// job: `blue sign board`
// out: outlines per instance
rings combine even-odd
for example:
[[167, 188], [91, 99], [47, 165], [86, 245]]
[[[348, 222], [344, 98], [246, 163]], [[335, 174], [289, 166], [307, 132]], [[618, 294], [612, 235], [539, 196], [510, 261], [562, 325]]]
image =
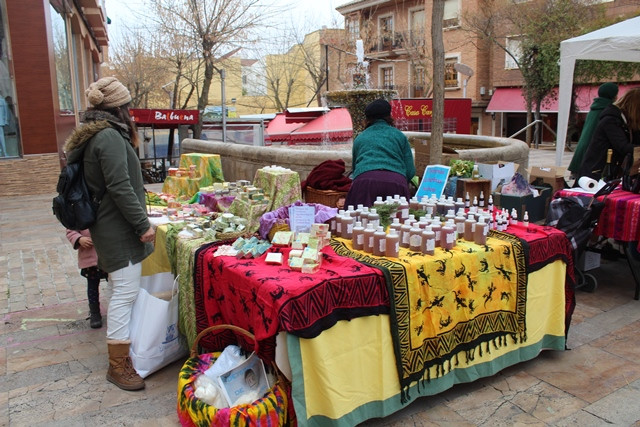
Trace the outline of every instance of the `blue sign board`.
[[419, 200], [425, 196], [429, 197], [434, 193], [438, 199], [442, 195], [449, 176], [450, 168], [449, 166], [437, 165], [428, 165], [425, 169], [422, 180], [417, 191], [416, 196]]

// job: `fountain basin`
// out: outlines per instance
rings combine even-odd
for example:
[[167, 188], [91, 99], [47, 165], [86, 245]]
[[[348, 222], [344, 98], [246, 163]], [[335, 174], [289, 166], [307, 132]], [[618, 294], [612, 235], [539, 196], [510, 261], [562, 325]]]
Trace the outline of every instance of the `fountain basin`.
[[[230, 181], [241, 179], [252, 180], [257, 170], [270, 165], [276, 165], [286, 167], [298, 172], [301, 180], [305, 179], [314, 167], [326, 160], [344, 159], [347, 172], [352, 169], [351, 145], [343, 145], [337, 148], [330, 145], [319, 145], [312, 148], [293, 148], [285, 146], [275, 147], [253, 146], [194, 139], [184, 139], [181, 145], [183, 153], [194, 152], [216, 154], [220, 155], [225, 180]], [[528, 166], [529, 148], [525, 143], [517, 139], [474, 135], [452, 134], [444, 134], [444, 145], [455, 150], [461, 159], [481, 163], [501, 161], [518, 163], [518, 171], [526, 177], [526, 170]], [[403, 132], [413, 144], [430, 140], [430, 133], [416, 132]]]

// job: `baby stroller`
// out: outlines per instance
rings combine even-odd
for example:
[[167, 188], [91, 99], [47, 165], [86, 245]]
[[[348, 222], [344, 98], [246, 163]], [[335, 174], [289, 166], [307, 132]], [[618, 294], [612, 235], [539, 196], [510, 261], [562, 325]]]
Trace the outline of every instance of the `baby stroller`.
[[598, 197], [609, 194], [620, 184], [620, 179], [610, 181], [592, 196], [578, 194], [574, 196], [562, 197], [550, 201], [546, 224], [565, 232], [574, 249], [574, 264], [576, 283], [576, 289], [582, 289], [588, 292], [593, 292], [597, 287], [597, 279], [591, 274], [581, 271], [576, 264], [586, 249], [593, 231], [597, 225], [599, 217], [604, 207], [604, 201], [597, 200]]

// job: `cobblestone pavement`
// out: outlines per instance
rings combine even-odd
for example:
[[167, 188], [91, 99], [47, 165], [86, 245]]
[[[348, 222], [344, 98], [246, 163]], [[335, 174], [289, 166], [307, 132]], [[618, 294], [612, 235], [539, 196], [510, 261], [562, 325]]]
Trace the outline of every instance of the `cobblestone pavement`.
[[[51, 213], [51, 195], [0, 198], [0, 315], [3, 321], [0, 330], [0, 426], [179, 426], [176, 412], [177, 377], [183, 359], [148, 377], [146, 390], [139, 392], [124, 392], [105, 380], [107, 361], [104, 329], [89, 329], [86, 283], [77, 269], [75, 252], [65, 238], [64, 232]], [[568, 344], [571, 351], [543, 353], [535, 359], [509, 368], [492, 377], [457, 386], [435, 397], [417, 399], [403, 410], [389, 417], [364, 423], [369, 426], [486, 425], [492, 426], [522, 424], [570, 426], [599, 425], [640, 426], [640, 359], [640, 302], [633, 300], [634, 283], [625, 259], [603, 261], [600, 268], [592, 271], [598, 279], [598, 288], [592, 293], [579, 291]], [[555, 151], [542, 148], [531, 152], [530, 165], [554, 165]], [[104, 281], [100, 288], [104, 314], [110, 291]], [[569, 154], [562, 163], [568, 165]]]

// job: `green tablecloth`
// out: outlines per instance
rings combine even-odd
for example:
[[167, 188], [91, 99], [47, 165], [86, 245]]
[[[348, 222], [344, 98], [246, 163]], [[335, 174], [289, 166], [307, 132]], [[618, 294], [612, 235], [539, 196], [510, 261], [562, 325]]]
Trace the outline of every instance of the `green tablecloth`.
[[300, 177], [298, 173], [290, 170], [280, 171], [269, 168], [264, 168], [256, 171], [253, 183], [254, 186], [263, 189], [265, 195], [269, 200], [266, 211], [271, 211], [290, 204], [298, 200], [302, 200]]

